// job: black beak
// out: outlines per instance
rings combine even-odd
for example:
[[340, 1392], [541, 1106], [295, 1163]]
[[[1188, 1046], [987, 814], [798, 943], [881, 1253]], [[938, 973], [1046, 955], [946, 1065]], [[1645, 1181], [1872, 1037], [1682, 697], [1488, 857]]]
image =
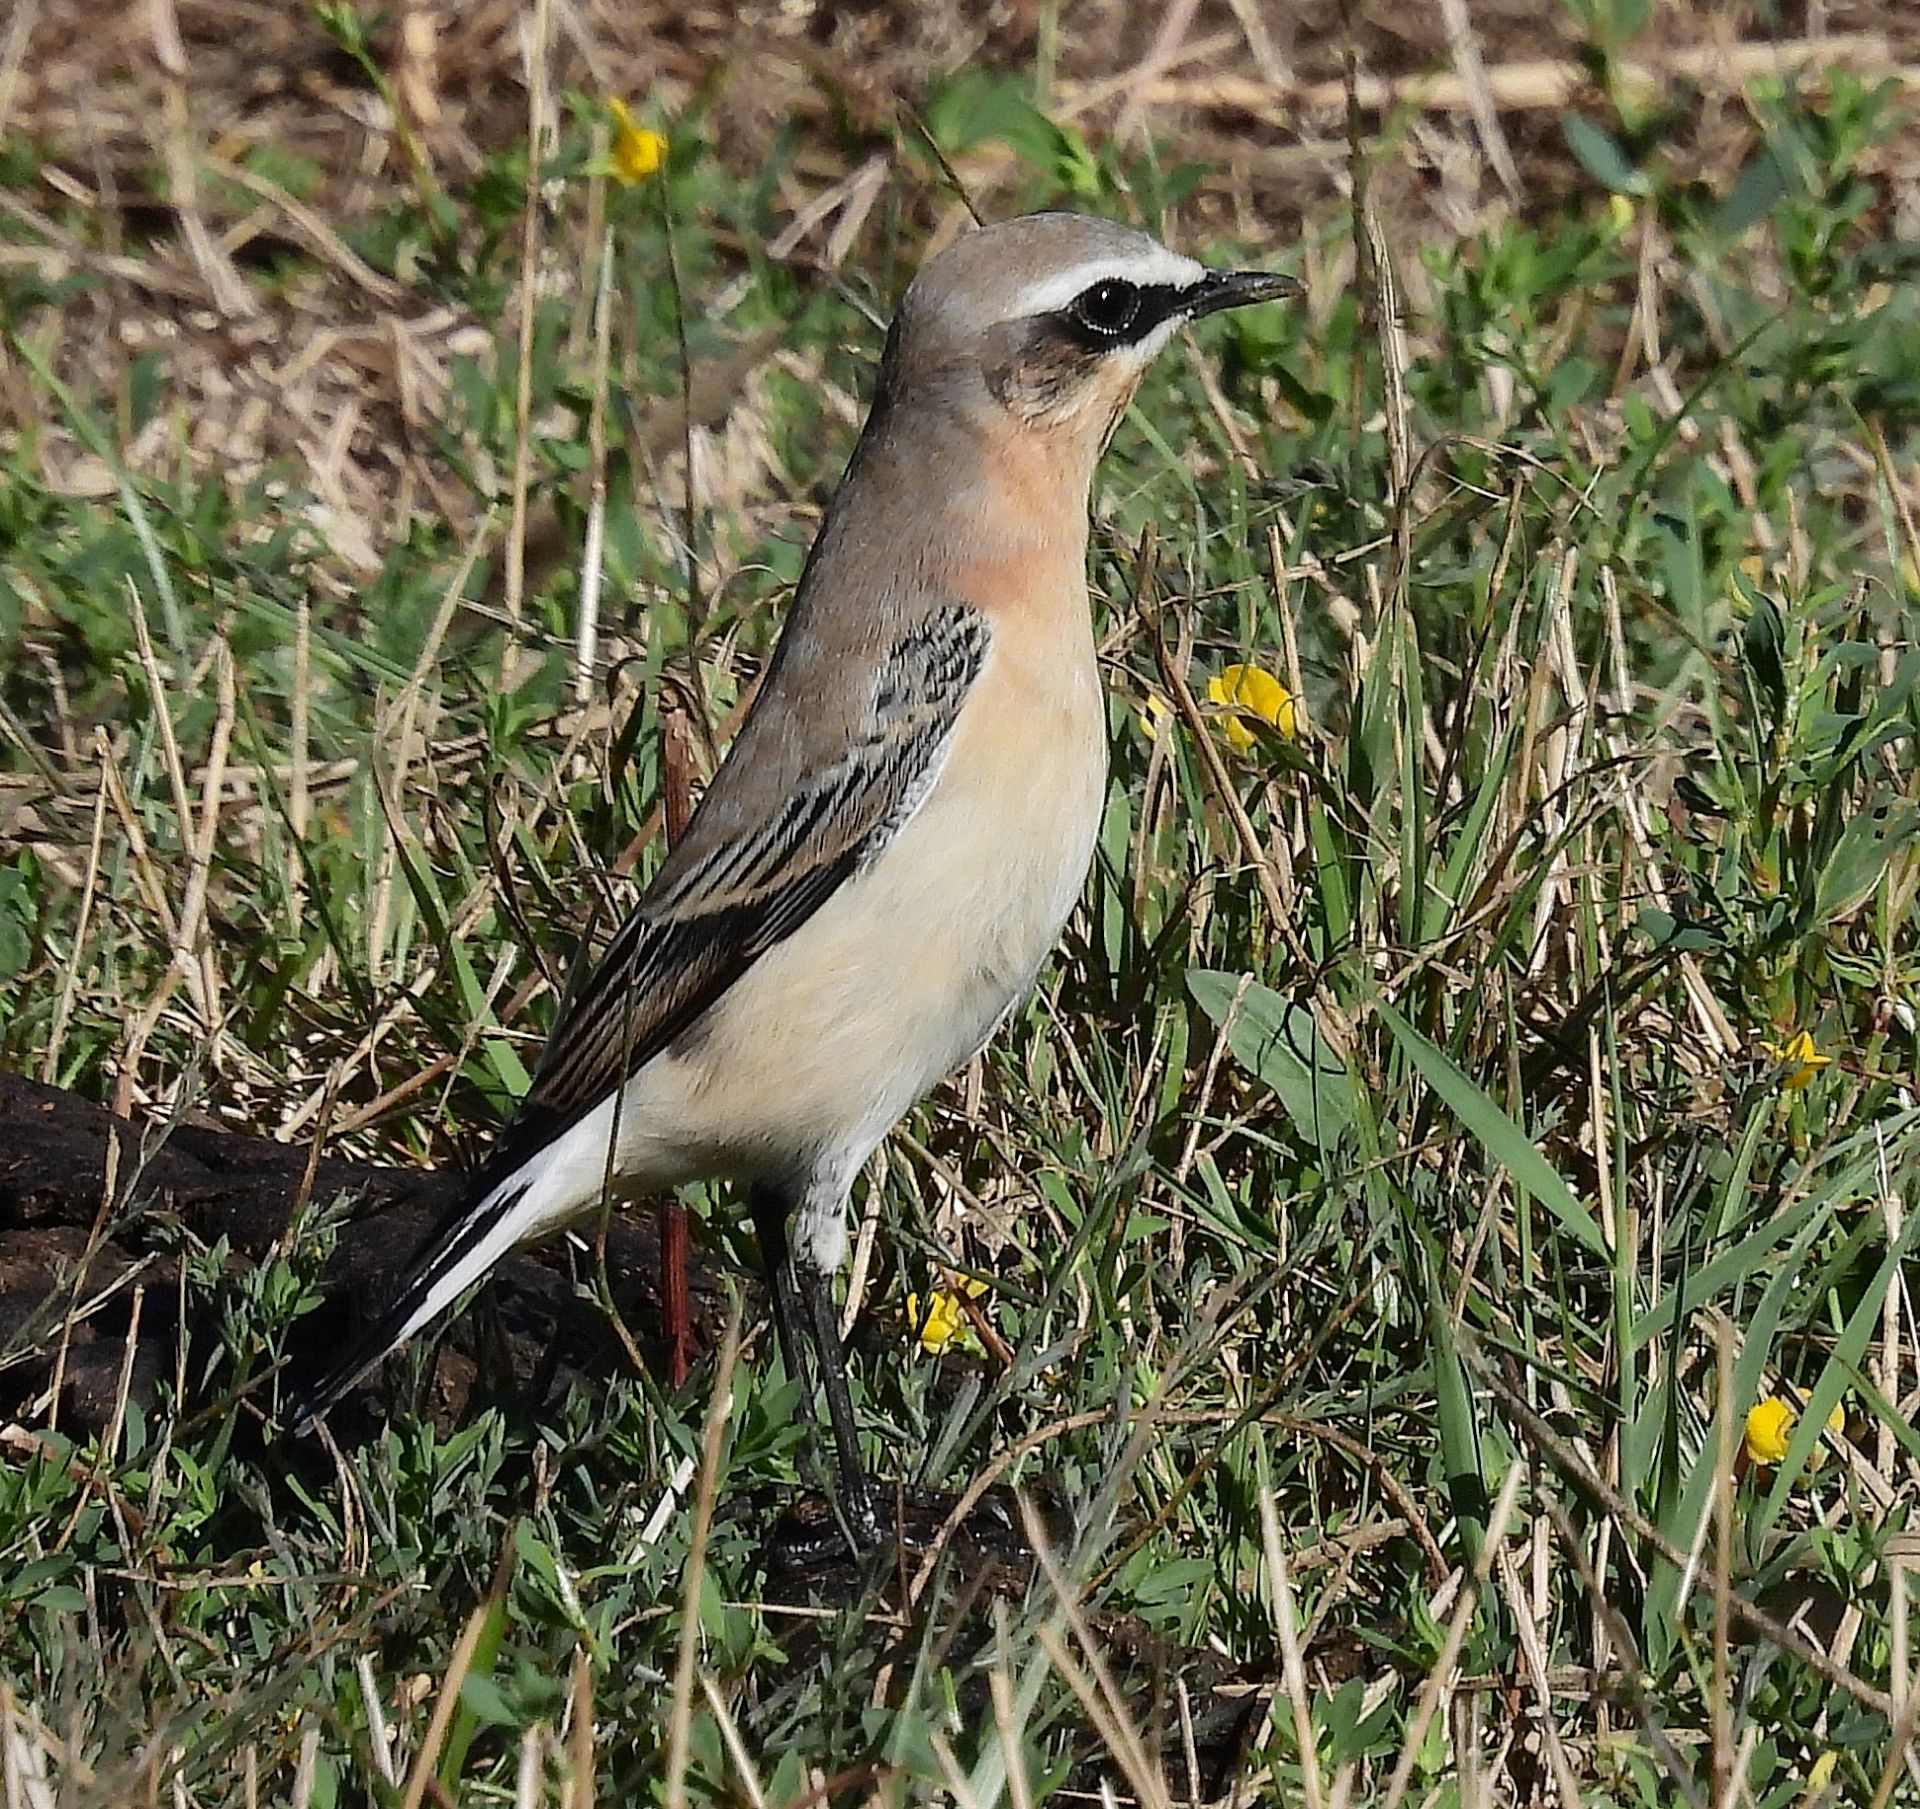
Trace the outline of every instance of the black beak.
[[1226, 309], [1272, 300], [1304, 297], [1306, 290], [1297, 279], [1280, 272], [1250, 271], [1211, 272], [1184, 298], [1182, 310], [1190, 320]]

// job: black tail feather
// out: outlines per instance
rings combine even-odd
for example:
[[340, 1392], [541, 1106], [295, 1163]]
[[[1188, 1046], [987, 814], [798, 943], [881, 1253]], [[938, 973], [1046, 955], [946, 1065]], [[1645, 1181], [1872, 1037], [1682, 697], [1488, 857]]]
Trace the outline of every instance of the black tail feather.
[[377, 1319], [356, 1337], [304, 1392], [289, 1424], [292, 1436], [302, 1436], [415, 1330], [448, 1306], [491, 1267], [497, 1251], [476, 1264], [476, 1253], [527, 1193], [526, 1182], [505, 1190], [496, 1188], [477, 1203], [448, 1215], [409, 1261], [393, 1301]]

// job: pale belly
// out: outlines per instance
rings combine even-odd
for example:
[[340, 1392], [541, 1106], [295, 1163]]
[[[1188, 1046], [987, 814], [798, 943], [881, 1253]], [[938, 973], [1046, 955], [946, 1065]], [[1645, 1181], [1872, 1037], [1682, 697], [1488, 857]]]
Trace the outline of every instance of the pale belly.
[[964, 716], [949, 765], [915, 816], [870, 868], [849, 880], [795, 933], [760, 958], [685, 1038], [632, 1078], [621, 1114], [619, 1168], [631, 1186], [657, 1187], [701, 1177], [765, 1180], [781, 1186], [845, 1183], [912, 1103], [978, 1050], [1007, 1011], [1026, 995], [1080, 893], [1096, 838], [1105, 793], [1105, 746], [1099, 694], [1090, 656], [1062, 707], [1059, 672], [1037, 675], [1053, 692], [1010, 686], [976, 715]]

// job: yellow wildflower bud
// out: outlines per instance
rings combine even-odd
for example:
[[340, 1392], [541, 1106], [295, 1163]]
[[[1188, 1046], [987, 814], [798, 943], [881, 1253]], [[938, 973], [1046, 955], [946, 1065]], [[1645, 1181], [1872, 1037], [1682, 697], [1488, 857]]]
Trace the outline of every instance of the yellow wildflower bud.
[[1238, 752], [1249, 752], [1257, 740], [1242, 718], [1251, 716], [1265, 722], [1287, 739], [1297, 738], [1302, 724], [1297, 701], [1273, 674], [1257, 666], [1232, 663], [1209, 681], [1207, 692], [1209, 702], [1235, 712], [1223, 718], [1228, 743]]
[[617, 98], [611, 98], [605, 103], [616, 127], [609, 161], [611, 172], [623, 185], [631, 185], [654, 175], [665, 162], [669, 142], [661, 133], [636, 123], [624, 102]]
[[1795, 1034], [1783, 1047], [1767, 1040], [1762, 1046], [1769, 1059], [1787, 1068], [1780, 1083], [1785, 1090], [1802, 1090], [1819, 1071], [1833, 1064], [1834, 1058], [1818, 1051], [1809, 1032], [1803, 1030]]

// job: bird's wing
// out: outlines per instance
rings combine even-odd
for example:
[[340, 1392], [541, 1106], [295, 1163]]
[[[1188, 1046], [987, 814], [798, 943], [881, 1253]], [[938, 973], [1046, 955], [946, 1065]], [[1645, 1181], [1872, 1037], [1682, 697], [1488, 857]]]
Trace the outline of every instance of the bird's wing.
[[[800, 927], [852, 873], [874, 860], [911, 817], [940, 774], [958, 716], [986, 658], [992, 628], [980, 610], [942, 603], [921, 614], [883, 648], [846, 657], [796, 638], [792, 625], [742, 732], [680, 841], [553, 1029], [529, 1092], [487, 1168], [504, 1173], [577, 1120], [685, 1031], [758, 957]], [[865, 668], [869, 680], [848, 683], [848, 669]]]
[[758, 957], [791, 933], [900, 832], [939, 777], [957, 720], [985, 661], [992, 631], [985, 615], [968, 606], [938, 604], [887, 630], [867, 617], [862, 645], [838, 644], [799, 616], [790, 625], [748, 720], [683, 836], [585, 984], [560, 1013], [528, 1095], [468, 1193], [409, 1261], [386, 1312], [349, 1344], [307, 1392], [291, 1423], [297, 1432], [311, 1425], [381, 1358], [473, 1284], [526, 1230], [517, 1213], [542, 1150], [694, 1022]]

